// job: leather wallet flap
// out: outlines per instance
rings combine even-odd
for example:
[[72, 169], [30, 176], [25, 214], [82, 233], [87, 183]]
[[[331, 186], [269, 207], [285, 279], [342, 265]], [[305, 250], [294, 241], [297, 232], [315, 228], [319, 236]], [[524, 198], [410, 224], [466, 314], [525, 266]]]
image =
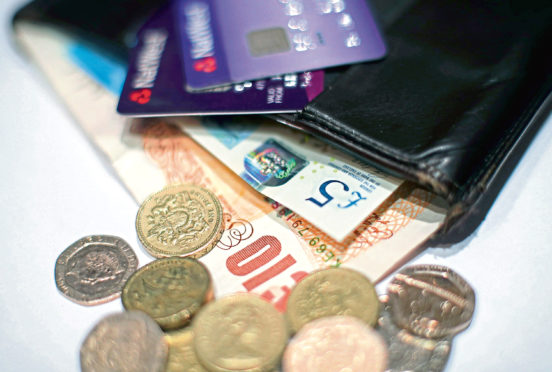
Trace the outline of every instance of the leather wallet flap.
[[327, 137], [393, 173], [424, 185], [447, 199], [457, 215], [466, 212], [489, 187], [490, 180], [549, 93], [552, 86], [552, 59], [548, 50], [552, 34], [552, 21], [550, 7], [535, 1], [516, 2], [435, 0], [417, 1], [385, 30], [390, 54], [384, 61], [354, 66], [338, 78], [293, 120], [296, 124]]

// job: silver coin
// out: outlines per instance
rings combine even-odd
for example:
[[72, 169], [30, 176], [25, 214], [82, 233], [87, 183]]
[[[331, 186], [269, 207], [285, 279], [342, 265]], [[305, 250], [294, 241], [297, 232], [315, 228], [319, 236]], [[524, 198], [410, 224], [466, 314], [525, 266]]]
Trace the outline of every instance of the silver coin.
[[83, 372], [101, 372], [105, 371], [132, 372], [151, 372], [164, 371], [168, 354], [168, 345], [165, 340], [164, 333], [154, 320], [141, 311], [128, 311], [123, 313], [112, 314], [102, 319], [87, 336], [80, 349], [80, 356], [81, 368]]
[[94, 235], [85, 237], [73, 243], [58, 256], [55, 268], [55, 278], [57, 287], [66, 297], [75, 302], [84, 305], [96, 305], [112, 300], [120, 296], [123, 287], [128, 278], [135, 272], [138, 265], [137, 257], [129, 245], [122, 239], [114, 236], [102, 235]]
[[461, 277], [449, 268], [437, 265], [418, 265], [408, 267], [400, 271], [393, 279], [389, 285], [388, 290], [390, 310], [393, 320], [400, 328], [404, 328], [416, 335], [427, 338], [439, 338], [449, 335], [453, 335], [468, 327], [471, 321], [475, 305], [475, 295], [471, 286]]
[[377, 331], [385, 339], [388, 350], [388, 368], [385, 372], [401, 372], [405, 371], [418, 372], [438, 372], [444, 369], [448, 360], [452, 345], [452, 336], [448, 336], [441, 339], [430, 339], [419, 337], [408, 332], [407, 330], [397, 327], [391, 319], [390, 308], [386, 302], [385, 296], [382, 296], [382, 302], [385, 305], [378, 320], [378, 326]]

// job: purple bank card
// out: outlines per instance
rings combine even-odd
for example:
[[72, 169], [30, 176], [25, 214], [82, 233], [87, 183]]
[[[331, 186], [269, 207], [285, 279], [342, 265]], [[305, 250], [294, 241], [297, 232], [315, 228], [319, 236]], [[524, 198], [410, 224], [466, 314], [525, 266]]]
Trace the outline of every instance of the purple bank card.
[[174, 9], [187, 85], [192, 89], [199, 89], [293, 72], [315, 70], [328, 67], [379, 59], [385, 55], [386, 47], [369, 8], [365, 0], [173, 0]]
[[170, 8], [162, 9], [139, 30], [137, 44], [132, 50], [127, 74], [117, 109], [122, 115], [142, 116], [201, 115], [293, 112], [300, 110], [323, 90], [324, 73], [320, 71], [291, 74], [226, 86], [203, 92], [190, 92], [185, 89], [186, 84], [181, 63], [178, 38], [175, 31], [174, 18]]

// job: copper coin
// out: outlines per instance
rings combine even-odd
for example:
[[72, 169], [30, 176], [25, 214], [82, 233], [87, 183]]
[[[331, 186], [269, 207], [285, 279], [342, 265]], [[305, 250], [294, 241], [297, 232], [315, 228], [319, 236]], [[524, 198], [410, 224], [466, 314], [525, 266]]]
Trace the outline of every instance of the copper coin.
[[285, 350], [283, 360], [283, 372], [303, 372], [307, 371], [326, 372], [380, 372], [385, 370], [387, 362], [387, 351], [385, 342], [381, 336], [364, 322], [355, 317], [345, 316], [334, 316], [315, 320], [303, 326], [290, 342]]
[[171, 257], [156, 260], [141, 268], [129, 279], [123, 289], [122, 300], [124, 307], [129, 310], [139, 310], [149, 314], [164, 329], [175, 329], [186, 325], [199, 309], [213, 297], [212, 281], [209, 272], [205, 266], [195, 259], [179, 257]]
[[315, 272], [302, 279], [293, 289], [288, 299], [286, 312], [286, 316], [292, 332], [296, 332], [305, 324], [315, 319], [328, 316], [341, 315], [355, 316], [364, 321], [371, 326], [375, 325], [379, 312], [379, 303], [374, 286], [366, 276], [354, 270], [342, 268], [332, 268]]
[[136, 219], [136, 227], [139, 238], [145, 249], [152, 255], [157, 258], [176, 256], [199, 258], [209, 252], [219, 241], [224, 229], [222, 206], [217, 197], [210, 191], [202, 187], [190, 184], [169, 186], [158, 192], [149, 196], [140, 206]]
[[80, 354], [81, 368], [83, 372], [110, 372], [114, 371], [125, 372], [151, 372], [164, 371], [168, 350], [162, 330], [151, 318], [142, 312], [132, 311], [107, 316], [98, 323], [87, 336], [81, 347]]
[[57, 287], [66, 297], [75, 302], [84, 305], [94, 305], [104, 303], [119, 297], [122, 289], [126, 281], [136, 270], [138, 263], [137, 257], [129, 245], [122, 239], [114, 236], [102, 235], [94, 235], [85, 237], [73, 243], [60, 254], [56, 262], [55, 271], [55, 278]]
[[223, 372], [245, 371], [252, 372], [272, 371], [278, 363], [288, 338], [288, 333], [284, 318], [271, 304], [252, 294], [242, 293], [229, 296], [211, 303], [204, 307], [193, 322], [193, 327], [195, 335], [194, 344], [197, 357], [201, 364], [210, 371]]
[[474, 310], [475, 302], [475, 295], [471, 286], [460, 276], [449, 268], [437, 265], [417, 265], [405, 268], [395, 275], [388, 288], [390, 312], [394, 321], [399, 327], [407, 329], [416, 335], [428, 338], [439, 338], [460, 332], [470, 324]]

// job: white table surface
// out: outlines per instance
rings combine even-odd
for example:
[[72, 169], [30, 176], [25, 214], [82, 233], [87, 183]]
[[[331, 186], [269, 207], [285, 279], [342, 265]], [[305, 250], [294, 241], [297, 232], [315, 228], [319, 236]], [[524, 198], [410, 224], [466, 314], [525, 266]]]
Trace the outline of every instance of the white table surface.
[[[120, 300], [96, 307], [79, 306], [63, 298], [55, 288], [54, 269], [56, 257], [66, 246], [83, 236], [93, 234], [110, 234], [119, 236], [137, 246], [134, 219], [138, 206], [119, 181], [106, 160], [100, 156], [54, 94], [40, 73], [16, 52], [10, 39], [10, 16], [24, 2], [20, 0], [1, 0], [0, 5], [1, 25], [0, 52], [0, 222], [0, 371], [78, 371], [78, 350], [86, 333], [104, 314], [121, 310]], [[485, 220], [474, 234], [463, 242], [449, 249], [431, 248], [419, 255], [410, 263], [435, 263], [450, 266], [469, 281], [476, 291], [476, 311], [471, 326], [455, 338], [453, 349], [446, 371], [552, 371], [552, 232], [549, 213], [552, 208], [552, 115], [540, 131], [500, 194]], [[385, 282], [378, 286], [379, 293], [385, 292]], [[139, 250], [139, 259], [146, 256]]]

